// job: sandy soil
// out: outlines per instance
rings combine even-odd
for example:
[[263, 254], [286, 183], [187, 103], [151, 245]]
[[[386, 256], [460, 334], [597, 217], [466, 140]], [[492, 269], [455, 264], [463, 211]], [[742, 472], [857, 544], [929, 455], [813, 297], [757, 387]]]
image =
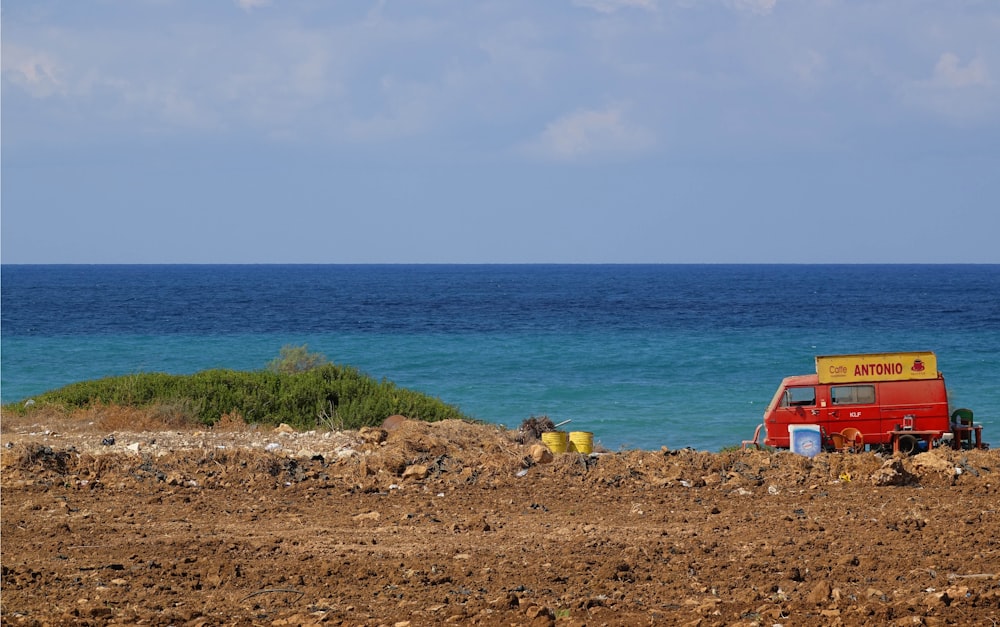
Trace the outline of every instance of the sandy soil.
[[588, 456], [570, 453], [539, 464], [540, 452], [499, 428], [451, 421], [433, 424], [408, 421], [389, 432], [283, 434], [230, 424], [208, 432], [152, 425], [119, 416], [111, 421], [97, 413], [88, 419], [2, 419], [2, 620], [4, 624], [301, 625], [635, 625], [995, 625], [1000, 623], [1000, 455], [995, 451], [934, 451], [906, 458], [824, 453], [811, 460], [785, 452], [618, 452]]

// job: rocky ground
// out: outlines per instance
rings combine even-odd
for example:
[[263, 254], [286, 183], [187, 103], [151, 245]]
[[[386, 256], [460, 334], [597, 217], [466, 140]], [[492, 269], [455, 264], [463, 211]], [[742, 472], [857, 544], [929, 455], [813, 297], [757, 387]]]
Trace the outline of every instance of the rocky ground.
[[546, 455], [506, 430], [452, 421], [433, 424], [405, 421], [388, 430], [299, 434], [252, 429], [234, 420], [205, 431], [153, 422], [143, 416], [101, 409], [70, 419], [37, 413], [27, 418], [2, 417], [2, 620], [3, 624], [304, 625], [583, 625], [662, 624], [701, 625], [995, 625], [1000, 623], [1000, 455], [995, 451], [936, 450], [912, 457], [824, 453], [810, 460], [787, 452], [698, 452], [694, 450]]

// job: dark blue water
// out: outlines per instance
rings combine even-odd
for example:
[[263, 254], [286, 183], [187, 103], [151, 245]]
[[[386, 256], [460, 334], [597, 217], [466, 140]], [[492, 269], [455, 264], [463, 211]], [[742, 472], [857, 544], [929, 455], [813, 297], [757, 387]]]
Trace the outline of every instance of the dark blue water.
[[286, 344], [305, 345], [333, 360], [442, 398], [476, 417], [514, 427], [532, 414], [573, 421], [567, 428], [590, 430], [605, 447], [693, 447], [716, 450], [749, 435], [782, 376], [812, 372], [815, 354], [935, 350], [956, 405], [971, 406], [990, 432], [1000, 414], [1000, 266], [432, 265], [399, 266], [287, 265], [229, 266], [4, 266], [0, 280], [2, 400], [9, 403], [76, 380], [143, 371], [188, 373], [207, 368], [259, 369]]

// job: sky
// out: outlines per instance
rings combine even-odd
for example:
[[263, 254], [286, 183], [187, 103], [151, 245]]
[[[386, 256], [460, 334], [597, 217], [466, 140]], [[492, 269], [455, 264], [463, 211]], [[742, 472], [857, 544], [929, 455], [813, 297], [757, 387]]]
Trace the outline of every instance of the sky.
[[5, 0], [0, 7], [0, 262], [13, 263], [1000, 263], [1000, 3], [996, 0], [243, 0]]

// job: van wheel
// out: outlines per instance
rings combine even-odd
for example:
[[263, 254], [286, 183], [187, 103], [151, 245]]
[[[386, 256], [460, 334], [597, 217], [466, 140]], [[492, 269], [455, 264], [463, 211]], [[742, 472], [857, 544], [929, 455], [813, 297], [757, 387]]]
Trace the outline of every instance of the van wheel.
[[916, 437], [912, 435], [903, 435], [899, 437], [898, 444], [898, 450], [902, 453], [909, 455], [913, 454], [918, 449], [918, 441]]

